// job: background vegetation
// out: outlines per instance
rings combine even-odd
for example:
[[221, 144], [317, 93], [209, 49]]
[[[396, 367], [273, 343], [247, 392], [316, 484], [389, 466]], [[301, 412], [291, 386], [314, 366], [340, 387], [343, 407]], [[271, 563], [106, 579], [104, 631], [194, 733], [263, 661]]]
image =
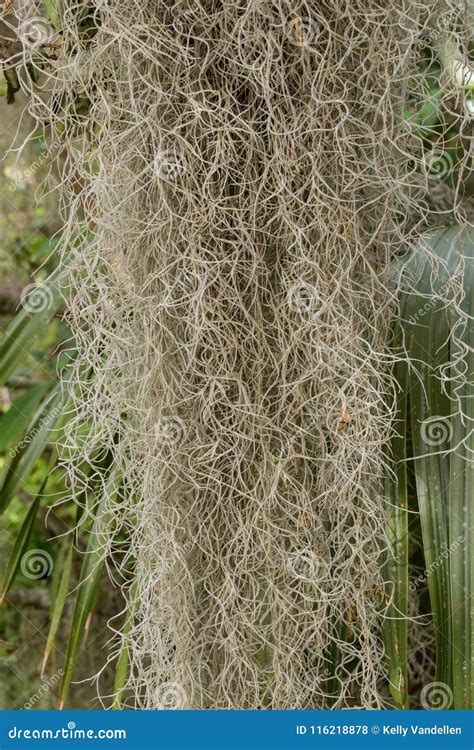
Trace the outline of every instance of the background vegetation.
[[[32, 500], [42, 491], [41, 504], [33, 520], [27, 548], [33, 554], [23, 571], [20, 567], [7, 597], [7, 605], [0, 606], [0, 708], [21, 708], [26, 705], [36, 708], [58, 707], [57, 697], [72, 615], [72, 598], [68, 599], [50, 658], [43, 675], [42, 664], [51, 622], [50, 611], [54, 598], [54, 590], [65, 571], [65, 535], [75, 523], [75, 509], [71, 503], [56, 504], [66, 488], [61, 470], [55, 467], [52, 442], [48, 442], [34, 462], [31, 470], [18, 485], [0, 519], [0, 570], [2, 576]], [[41, 134], [37, 132], [19, 154], [16, 150], [35, 127], [33, 120], [24, 112], [25, 96], [10, 106], [2, 106], [0, 138], [2, 180], [0, 222], [0, 320], [2, 331], [6, 330], [21, 309], [26, 298], [51, 274], [57, 263], [55, 235], [61, 226], [56, 194], [50, 191], [54, 181]], [[61, 354], [71, 346], [69, 330], [62, 318], [62, 308], [43, 325], [35, 337], [26, 339], [17, 364], [0, 391], [1, 404], [0, 429], [0, 470], [4, 479], [10, 451], [28, 436], [28, 427], [34, 412], [46, 399], [57, 381]], [[103, 665], [103, 652], [110, 637], [105, 624], [117, 606], [112, 588], [97, 604], [81, 650], [80, 663], [76, 678], [86, 682], [72, 686], [68, 705], [72, 708], [91, 708], [101, 706], [96, 699], [96, 688], [88, 679]], [[76, 540], [69, 589], [73, 590], [78, 580], [81, 566], [80, 551], [85, 549], [87, 539], [82, 534]], [[110, 677], [104, 675], [101, 685], [110, 690]], [[43, 182], [48, 176], [50, 181], [47, 187]]]

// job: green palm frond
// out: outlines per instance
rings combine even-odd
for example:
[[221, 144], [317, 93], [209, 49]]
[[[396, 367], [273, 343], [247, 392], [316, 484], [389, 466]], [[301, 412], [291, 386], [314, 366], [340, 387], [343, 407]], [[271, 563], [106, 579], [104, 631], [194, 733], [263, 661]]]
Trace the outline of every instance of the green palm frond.
[[407, 463], [413, 467], [436, 645], [436, 680], [445, 684], [452, 699], [447, 707], [466, 709], [473, 706], [473, 586], [474, 572], [473, 531], [474, 413], [472, 394], [472, 380], [474, 373], [474, 233], [473, 229], [454, 226], [428, 234], [409, 257], [402, 270], [399, 312], [392, 346], [398, 361], [395, 372], [399, 387], [397, 433], [392, 442], [393, 471], [387, 478], [388, 495], [393, 503], [389, 528], [393, 543], [392, 556], [387, 563], [387, 594], [390, 598], [385, 627], [385, 638], [392, 693], [399, 708], [408, 708], [406, 687], [407, 665], [408, 571]]

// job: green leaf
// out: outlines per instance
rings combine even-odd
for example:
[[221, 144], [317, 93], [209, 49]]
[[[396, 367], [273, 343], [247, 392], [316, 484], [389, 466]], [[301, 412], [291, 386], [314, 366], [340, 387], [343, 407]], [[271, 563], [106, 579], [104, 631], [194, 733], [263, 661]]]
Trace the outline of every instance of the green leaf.
[[52, 393], [46, 406], [42, 404], [38, 410], [33, 420], [28, 434], [20, 443], [17, 451], [7, 466], [0, 489], [0, 514], [4, 511], [17, 491], [25, 484], [36, 461], [42, 453], [49, 440], [55, 424], [61, 412], [62, 404], [61, 384], [59, 384]]
[[333, 634], [334, 638], [327, 652], [327, 675], [320, 685], [325, 696], [325, 708], [330, 709], [335, 703], [340, 695], [340, 689], [341, 683], [339, 675], [340, 669], [343, 664], [343, 654], [337, 642], [347, 642], [353, 639], [349, 625], [343, 621], [338, 621], [332, 625]]
[[[439, 419], [442, 426], [450, 417], [451, 405], [435, 369], [449, 360], [447, 313], [442, 302], [433, 301], [428, 321], [424, 319], [408, 326], [408, 339], [414, 371], [410, 385], [410, 412], [416, 486], [423, 541], [423, 548], [426, 568], [430, 573], [428, 581], [437, 648], [436, 679], [448, 685], [452, 683], [451, 668], [451, 622], [448, 616], [448, 607], [450, 582], [448, 564], [443, 554], [448, 545], [447, 499], [445, 495], [448, 478], [449, 460], [443, 452], [449, 449], [449, 445], [429, 444], [425, 436]], [[418, 287], [422, 295], [431, 294], [431, 267], [428, 263]], [[426, 297], [411, 298], [408, 310], [416, 314]]]
[[56, 31], [61, 27], [62, 0], [44, 0], [45, 9], [49, 20], [51, 24]]
[[0, 453], [5, 451], [19, 442], [24, 434], [29, 424], [41, 398], [43, 397], [49, 388], [45, 383], [32, 387], [22, 394], [13, 402], [8, 410], [4, 415], [0, 417]]
[[27, 512], [24, 520], [16, 538], [8, 560], [5, 569], [2, 581], [0, 585], [0, 605], [2, 604], [14, 580], [20, 566], [22, 557], [27, 549], [33, 526], [47, 480], [46, 478], [40, 491], [31, 505]]
[[[54, 316], [60, 307], [62, 302], [59, 273], [55, 273], [46, 281], [36, 287], [32, 294], [33, 300], [19, 311], [5, 331], [0, 343], [0, 385], [5, 385], [10, 376], [30, 352], [32, 343]], [[37, 310], [32, 312], [36, 300]]]
[[[400, 455], [413, 462], [430, 601], [436, 641], [436, 680], [445, 684], [453, 692], [453, 709], [470, 709], [474, 703], [474, 651], [473, 644], [474, 614], [473, 609], [474, 551], [473, 539], [474, 513], [472, 499], [474, 492], [474, 402], [472, 393], [474, 362], [474, 229], [454, 226], [428, 234], [409, 258], [404, 270], [409, 272], [411, 283], [402, 287], [399, 320], [409, 364], [405, 391], [410, 394], [404, 406], [405, 444], [400, 444]], [[390, 681], [396, 681], [401, 673], [388, 643]], [[398, 545], [402, 540], [406, 529], [395, 524], [391, 527]], [[449, 301], [461, 282], [463, 291], [454, 304]], [[393, 570], [390, 580], [395, 591], [401, 587]], [[407, 431], [411, 429], [412, 455], [408, 454]], [[399, 700], [397, 684], [391, 686], [393, 695]]]
[[6, 99], [8, 104], [14, 103], [15, 99], [15, 94], [20, 90], [20, 86], [17, 73], [14, 68], [3, 68], [3, 74], [5, 79], [7, 83], [7, 92]]
[[3, 66], [1, 66], [0, 71], [0, 97], [7, 99], [8, 95], [8, 82], [6, 76], [5, 78], [5, 74]]
[[76, 665], [76, 660], [82, 643], [89, 617], [93, 610], [105, 563], [104, 549], [109, 535], [107, 528], [112, 520], [106, 510], [107, 505], [114, 499], [118, 491], [117, 481], [113, 478], [109, 481], [96, 513], [82, 567], [77, 592], [64, 666], [64, 671], [59, 690], [60, 709], [64, 705]]
[[69, 588], [71, 577], [74, 548], [72, 540], [66, 540], [62, 547], [60, 556], [57, 561], [52, 584], [50, 619], [50, 626], [41, 669], [41, 677], [43, 676], [49, 657], [55, 645], [57, 634], [69, 592]]
[[28, 75], [33, 84], [36, 84], [38, 80], [38, 75], [37, 68], [31, 63], [27, 63], [26, 68]]

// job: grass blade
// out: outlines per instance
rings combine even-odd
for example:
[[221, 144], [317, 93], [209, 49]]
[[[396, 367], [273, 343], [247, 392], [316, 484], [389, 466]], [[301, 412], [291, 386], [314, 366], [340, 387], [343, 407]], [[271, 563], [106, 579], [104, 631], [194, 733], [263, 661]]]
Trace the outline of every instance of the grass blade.
[[29, 434], [8, 465], [0, 489], [0, 514], [4, 511], [17, 491], [26, 481], [36, 461], [42, 453], [51, 436], [52, 431], [61, 411], [61, 384], [54, 389], [46, 406], [42, 404], [33, 421]]
[[41, 668], [41, 676], [42, 678], [50, 655], [54, 648], [57, 634], [68, 595], [72, 569], [72, 565], [74, 549], [72, 542], [68, 540], [62, 549], [63, 553], [58, 560], [55, 572], [57, 584], [57, 591], [51, 595], [50, 627]]
[[60, 275], [58, 271], [36, 288], [32, 295], [40, 295], [38, 308], [33, 312], [33, 305], [26, 305], [17, 313], [4, 333], [0, 343], [0, 385], [5, 385], [8, 379], [31, 349], [31, 344], [44, 329], [46, 325], [50, 322], [61, 306], [62, 302], [62, 297], [60, 293]]
[[39, 493], [31, 504], [16, 538], [8, 560], [5, 569], [2, 581], [0, 585], [0, 605], [2, 604], [13, 582], [20, 567], [22, 557], [27, 549], [33, 527], [47, 480], [47, 477], [44, 481]]
[[105, 563], [104, 552], [104, 546], [108, 535], [105, 530], [110, 520], [105, 512], [106, 506], [116, 495], [118, 491], [117, 482], [111, 478], [104, 496], [98, 508], [89, 537], [88, 545], [81, 571], [79, 583], [77, 589], [75, 605], [64, 666], [64, 671], [59, 690], [59, 707], [63, 708], [74, 672], [76, 659], [81, 646], [90, 614], [93, 610]]
[[410, 257], [406, 266], [412, 277], [412, 287], [401, 292], [401, 319], [410, 366], [408, 409], [410, 417], [413, 463], [427, 577], [436, 643], [436, 680], [447, 685], [445, 708], [465, 709], [473, 706], [473, 590], [474, 569], [473, 532], [474, 410], [472, 374], [474, 370], [474, 235], [472, 228], [451, 227], [431, 233]]
[[21, 394], [11, 405], [7, 412], [0, 419], [0, 452], [4, 452], [19, 442], [27, 429], [42, 397], [46, 394], [48, 387], [45, 383], [29, 388], [26, 392]]

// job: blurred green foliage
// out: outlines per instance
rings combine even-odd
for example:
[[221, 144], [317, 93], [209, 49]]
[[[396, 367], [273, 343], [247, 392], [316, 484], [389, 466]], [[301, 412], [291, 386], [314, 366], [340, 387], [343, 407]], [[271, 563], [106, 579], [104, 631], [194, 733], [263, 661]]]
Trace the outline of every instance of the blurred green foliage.
[[[6, 605], [0, 606], [0, 708], [56, 708], [73, 607], [70, 595], [63, 604], [63, 617], [54, 639], [45, 672], [41, 675], [42, 662], [52, 621], [51, 607], [57, 595], [59, 576], [64, 571], [64, 535], [72, 529], [76, 521], [76, 509], [71, 502], [60, 502], [67, 494], [66, 479], [55, 459], [56, 453], [52, 442], [46, 442], [25, 479], [19, 485], [0, 518], [0, 580], [4, 575], [8, 562], [28, 513], [42, 488], [43, 492], [34, 515], [26, 549], [48, 562], [42, 575], [25, 573], [25, 566], [18, 567]], [[5, 157], [2, 163], [3, 179], [0, 191], [0, 339], [9, 339], [5, 333], [24, 308], [24, 290], [43, 283], [55, 269], [58, 259], [56, 234], [61, 226], [54, 186], [55, 178], [44, 140], [34, 129], [33, 123], [22, 111], [23, 104], [18, 96], [15, 104], [1, 109], [0, 149]], [[58, 373], [69, 357], [63, 350], [71, 346], [70, 335], [59, 308], [35, 333], [22, 348], [14, 370], [0, 386], [0, 487], [12, 463], [11, 450], [34, 440], [33, 415], [45, 402], [58, 380]], [[103, 663], [100, 651], [110, 634], [104, 626], [112, 611], [102, 606], [88, 625], [87, 642], [82, 650], [76, 676], [83, 679], [92, 676]], [[96, 691], [87, 682], [71, 688], [68, 706], [78, 708], [93, 708]], [[81, 556], [74, 551], [68, 596], [77, 584], [80, 572]], [[75, 539], [75, 547], [85, 549], [85, 530]], [[31, 132], [34, 136], [19, 150], [22, 140]]]

